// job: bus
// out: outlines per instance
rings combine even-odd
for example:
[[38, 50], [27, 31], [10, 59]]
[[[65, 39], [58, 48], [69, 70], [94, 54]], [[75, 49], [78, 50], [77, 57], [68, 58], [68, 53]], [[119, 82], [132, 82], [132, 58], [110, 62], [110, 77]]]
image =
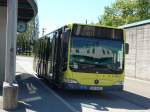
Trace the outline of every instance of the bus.
[[125, 63], [125, 54], [128, 53], [129, 46], [125, 42], [124, 34], [123, 29], [102, 26], [83, 24], [78, 24], [74, 23], [72, 24], [66, 25], [40, 38], [35, 42], [34, 47], [34, 56], [33, 67], [36, 72], [38, 77], [45, 78], [50, 81], [56, 86], [64, 89], [75, 90], [90, 90], [94, 91], [109, 90], [122, 90], [123, 88], [124, 73]]

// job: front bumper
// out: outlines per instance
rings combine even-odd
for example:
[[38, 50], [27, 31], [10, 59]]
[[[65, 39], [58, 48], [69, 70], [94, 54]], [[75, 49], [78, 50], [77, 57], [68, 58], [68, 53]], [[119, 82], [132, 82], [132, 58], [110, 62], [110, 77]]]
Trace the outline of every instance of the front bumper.
[[64, 83], [63, 86], [63, 88], [70, 90], [85, 90], [100, 91], [116, 91], [123, 90], [123, 85], [117, 85], [107, 86], [103, 86], [89, 85], [82, 85], [74, 83]]

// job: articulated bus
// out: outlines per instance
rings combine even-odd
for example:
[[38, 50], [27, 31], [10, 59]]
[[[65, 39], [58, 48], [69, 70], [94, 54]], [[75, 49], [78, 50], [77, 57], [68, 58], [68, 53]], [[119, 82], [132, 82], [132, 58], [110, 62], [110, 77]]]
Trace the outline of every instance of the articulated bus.
[[126, 48], [123, 30], [121, 29], [109, 27], [100, 26], [83, 24], [76, 24], [72, 24], [66, 25], [44, 36], [36, 41], [34, 47], [34, 60], [33, 65], [34, 69], [37, 73], [38, 77], [46, 78], [54, 84], [62, 88], [72, 90], [91, 90], [95, 91], [106, 90], [122, 90], [123, 86], [124, 75], [124, 71], [125, 55], [128, 51], [128, 43]]

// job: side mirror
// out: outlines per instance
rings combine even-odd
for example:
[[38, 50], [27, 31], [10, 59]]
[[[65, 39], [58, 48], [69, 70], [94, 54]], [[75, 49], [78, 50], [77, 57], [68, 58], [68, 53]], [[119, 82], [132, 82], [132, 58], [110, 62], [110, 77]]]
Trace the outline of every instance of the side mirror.
[[129, 54], [129, 44], [127, 43], [125, 43], [125, 54]]

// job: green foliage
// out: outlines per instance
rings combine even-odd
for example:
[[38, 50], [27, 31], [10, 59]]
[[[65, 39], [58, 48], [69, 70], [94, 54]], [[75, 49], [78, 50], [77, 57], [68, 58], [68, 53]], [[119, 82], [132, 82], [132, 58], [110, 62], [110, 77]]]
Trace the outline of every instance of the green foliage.
[[138, 11], [137, 9], [137, 15], [139, 15], [140, 20], [149, 19], [150, 17], [150, 0], [136, 0], [139, 1], [137, 3], [137, 7]]
[[33, 45], [35, 40], [38, 39], [39, 35], [39, 24], [38, 17], [35, 18], [31, 21], [28, 23], [27, 31], [23, 33], [18, 33], [17, 38], [17, 50], [18, 52], [16, 53], [22, 54], [27, 53], [25, 54], [30, 53], [31, 53], [32, 49], [32, 45]]
[[117, 1], [110, 6], [105, 7], [104, 13], [99, 20], [99, 23], [98, 24], [110, 26], [119, 26], [130, 23], [142, 20], [149, 19], [150, 19], [150, 0], [115, 0]]

